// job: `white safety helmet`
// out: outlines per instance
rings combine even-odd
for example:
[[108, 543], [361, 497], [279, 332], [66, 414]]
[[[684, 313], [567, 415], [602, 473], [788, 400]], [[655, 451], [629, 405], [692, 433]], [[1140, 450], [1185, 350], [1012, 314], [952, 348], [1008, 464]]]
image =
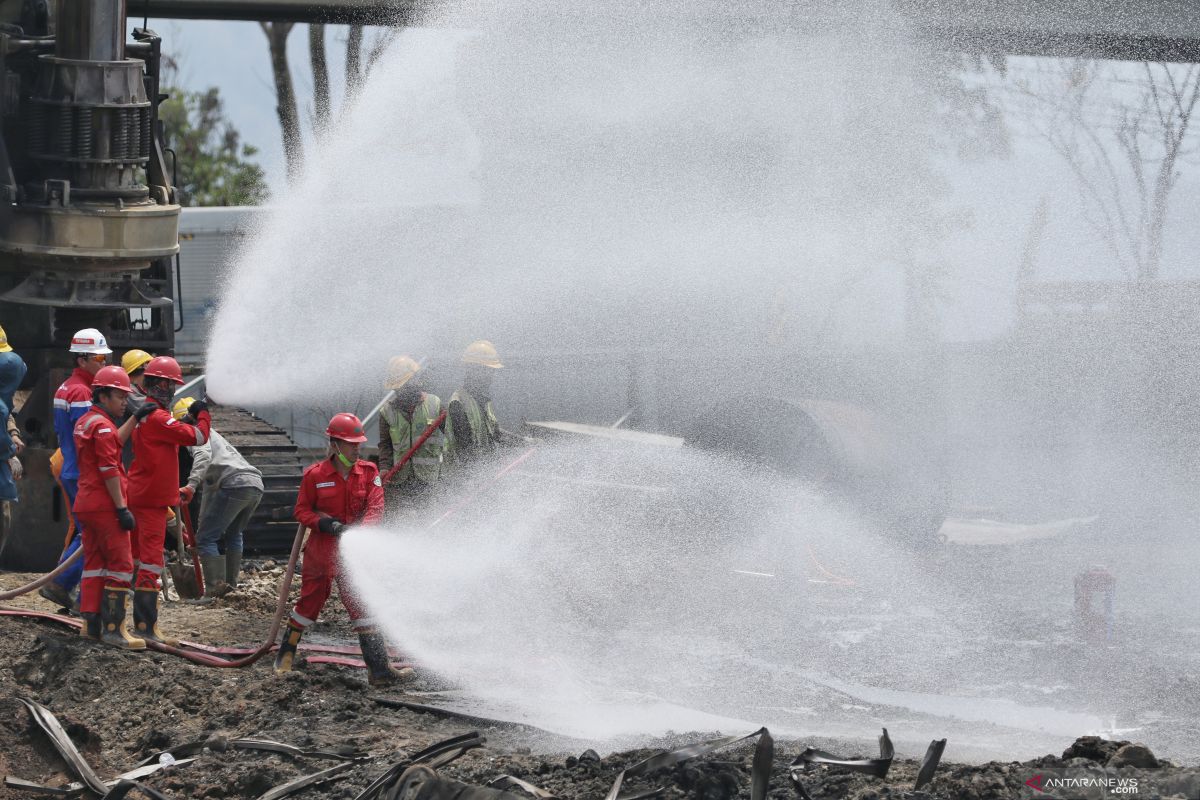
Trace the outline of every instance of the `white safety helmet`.
[[71, 341], [70, 352], [77, 354], [100, 354], [107, 355], [112, 353], [103, 334], [98, 329], [88, 328], [76, 331]]

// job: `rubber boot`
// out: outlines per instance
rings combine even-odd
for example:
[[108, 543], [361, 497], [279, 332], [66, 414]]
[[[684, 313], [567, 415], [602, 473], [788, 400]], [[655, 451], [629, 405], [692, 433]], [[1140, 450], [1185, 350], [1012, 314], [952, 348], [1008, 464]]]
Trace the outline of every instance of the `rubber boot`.
[[159, 609], [159, 593], [158, 589], [135, 588], [133, 603], [133, 615], [136, 634], [144, 639], [157, 642], [171, 646], [177, 646], [178, 640], [164, 636], [157, 625]]
[[225, 581], [232, 590], [236, 590], [239, 586], [242, 557], [243, 550], [237, 550], [227, 549], [225, 556]]
[[81, 637], [89, 640], [100, 641], [101, 625], [101, 617], [100, 613], [86, 612], [81, 612], [81, 617], [83, 621], [80, 630]]
[[144, 640], [131, 635], [126, 626], [127, 593], [125, 589], [104, 589], [100, 618], [101, 624], [100, 639], [102, 643], [123, 649], [136, 650], [145, 649], [146, 645]]
[[371, 687], [392, 685], [413, 676], [413, 671], [409, 668], [399, 671], [391, 667], [386, 645], [382, 635], [376, 632], [359, 632], [360, 649], [368, 671], [368, 682]]
[[297, 648], [303, 634], [303, 628], [299, 628], [289, 623], [285, 627], [275, 660], [274, 669], [276, 673], [283, 673], [291, 671], [297, 654]]
[[39, 588], [38, 593], [40, 596], [54, 604], [58, 608], [70, 609], [72, 605], [72, 599], [68, 590], [53, 581], [51, 581]]
[[225, 559], [220, 554], [210, 556], [201, 556], [200, 559], [205, 585], [204, 597], [207, 599], [221, 596], [229, 592], [225, 582]]

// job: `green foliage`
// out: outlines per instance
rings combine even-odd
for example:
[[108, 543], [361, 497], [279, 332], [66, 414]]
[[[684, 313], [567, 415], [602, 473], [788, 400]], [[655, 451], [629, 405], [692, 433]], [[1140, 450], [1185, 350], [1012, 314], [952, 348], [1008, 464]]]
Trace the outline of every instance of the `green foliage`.
[[204, 91], [167, 89], [171, 97], [161, 104], [159, 112], [165, 128], [166, 146], [174, 150], [178, 159], [177, 174], [179, 203], [184, 206], [258, 205], [266, 200], [268, 192], [263, 168], [250, 160], [257, 152], [257, 148], [241, 142], [240, 134], [226, 118], [218, 88], [211, 87]]

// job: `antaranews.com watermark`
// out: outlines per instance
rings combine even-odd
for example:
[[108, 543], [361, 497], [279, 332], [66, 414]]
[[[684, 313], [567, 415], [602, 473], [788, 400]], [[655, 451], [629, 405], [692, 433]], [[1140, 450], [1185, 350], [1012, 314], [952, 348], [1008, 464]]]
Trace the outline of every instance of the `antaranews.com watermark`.
[[1094, 767], [1062, 768], [1040, 768], [1032, 771], [1025, 781], [1024, 798], [1039, 798], [1043, 800], [1116, 800], [1127, 798], [1171, 797], [1186, 800], [1200, 800], [1200, 769], [1156, 769], [1106, 768], [1098, 765]]

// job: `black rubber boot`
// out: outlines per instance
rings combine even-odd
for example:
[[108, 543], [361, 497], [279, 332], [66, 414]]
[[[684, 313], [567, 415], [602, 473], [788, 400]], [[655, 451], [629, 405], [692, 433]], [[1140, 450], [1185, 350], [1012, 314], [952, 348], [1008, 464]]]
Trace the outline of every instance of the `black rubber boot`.
[[304, 630], [289, 623], [285, 628], [276, 656], [274, 667], [275, 673], [282, 673], [291, 671], [297, 654], [297, 649]]
[[63, 587], [51, 580], [38, 589], [38, 594], [59, 608], [70, 609], [72, 605], [72, 599], [70, 593]]
[[159, 593], [158, 589], [136, 588], [134, 592], [133, 607], [134, 628], [137, 635], [149, 641], [154, 641], [171, 646], [178, 645], [178, 640], [165, 637], [157, 625], [159, 609]]
[[101, 625], [101, 613], [81, 612], [81, 617], [83, 621], [80, 630], [80, 634], [83, 638], [96, 641], [100, 641]]
[[239, 585], [243, 550], [238, 550], [228, 549], [225, 554], [225, 581], [232, 591], [237, 589]]
[[398, 671], [391, 667], [385, 641], [378, 632], [359, 632], [359, 639], [361, 652], [368, 671], [368, 682], [371, 687], [392, 685], [412, 677], [413, 671], [408, 668]]
[[208, 599], [221, 596], [229, 592], [225, 582], [225, 558], [219, 554], [211, 556], [201, 556], [200, 560], [204, 578], [205, 588], [204, 597]]
[[127, 589], [105, 589], [101, 611], [101, 630], [100, 639], [102, 643], [123, 649], [136, 650], [145, 649], [146, 645], [143, 639], [132, 636], [126, 626]]

